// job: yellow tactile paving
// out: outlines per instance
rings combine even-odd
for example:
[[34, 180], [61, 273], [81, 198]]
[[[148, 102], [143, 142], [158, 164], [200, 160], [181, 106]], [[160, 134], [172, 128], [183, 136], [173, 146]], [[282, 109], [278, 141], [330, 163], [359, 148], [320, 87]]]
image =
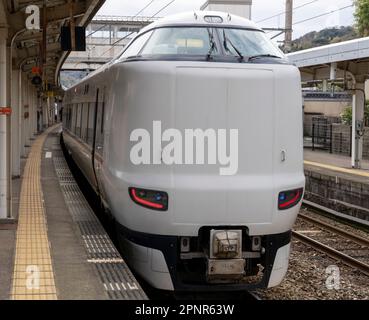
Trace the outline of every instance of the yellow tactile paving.
[[50, 128], [41, 135], [35, 140], [30, 152], [24, 171], [21, 190], [18, 220], [14, 269], [12, 283], [11, 299], [16, 300], [56, 300], [57, 296], [47, 232], [47, 226], [41, 183], [41, 158], [43, 145], [48, 133], [54, 128]]
[[369, 177], [369, 172], [363, 170], [353, 169], [349, 169], [320, 163], [308, 161], [304, 161], [304, 164], [318, 167], [326, 169], [344, 173], [360, 176], [365, 177]]

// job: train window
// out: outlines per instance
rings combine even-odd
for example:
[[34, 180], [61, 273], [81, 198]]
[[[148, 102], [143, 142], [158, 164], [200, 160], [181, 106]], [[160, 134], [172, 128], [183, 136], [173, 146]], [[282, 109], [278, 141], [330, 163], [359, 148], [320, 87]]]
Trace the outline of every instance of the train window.
[[81, 132], [82, 116], [82, 104], [77, 104], [77, 108], [76, 125], [76, 129], [75, 134], [79, 137], [81, 137]]
[[90, 103], [87, 103], [86, 105], [87, 115], [86, 113], [85, 126], [85, 137], [84, 141], [88, 143], [89, 139], [89, 130], [90, 108]]
[[87, 143], [91, 146], [93, 145], [94, 130], [94, 126], [95, 108], [95, 103], [89, 103], [89, 107], [90, 111], [89, 112], [88, 129]]
[[183, 27], [174, 27], [168, 28], [161, 28], [156, 30], [143, 49], [140, 54], [141, 56], [150, 55], [207, 55], [210, 51], [213, 44], [214, 46], [212, 52], [215, 55], [218, 51], [215, 40], [214, 28]]
[[230, 28], [224, 28], [215, 26], [209, 27], [163, 27], [154, 30], [151, 36], [147, 41], [142, 50], [138, 53], [138, 57], [159, 59], [186, 59], [204, 57], [216, 56], [217, 59], [226, 59], [228, 62], [230, 57], [236, 57], [239, 63], [239, 56], [245, 57], [242, 62], [252, 62], [260, 58], [279, 59], [285, 59], [284, 54], [272, 42], [263, 31], [259, 30]]
[[81, 139], [85, 141], [86, 141], [87, 137], [87, 133], [88, 117], [88, 105], [89, 104], [85, 103], [81, 106], [83, 106], [82, 110], [81, 125]]
[[74, 112], [74, 126], [73, 130], [74, 134], [77, 134], [77, 122], [78, 108], [78, 104], [74, 104], [73, 107], [75, 111]]
[[69, 119], [68, 114], [69, 110], [68, 105], [65, 105], [63, 113], [64, 113], [63, 116], [63, 126], [64, 128], [68, 128], [68, 117]]
[[67, 126], [70, 131], [72, 128], [72, 106], [70, 103], [68, 106], [68, 121]]
[[67, 128], [68, 122], [68, 105], [63, 103], [63, 127], [66, 128]]
[[101, 123], [101, 127], [100, 129], [102, 135], [104, 131], [104, 124], [105, 108], [105, 97], [104, 95], [104, 99], [102, 103], [102, 108]]
[[66, 104], [64, 110], [63, 114], [64, 112], [63, 118], [64, 124], [63, 124], [65, 128], [68, 128], [69, 116], [69, 105]]
[[80, 106], [80, 125], [79, 123], [80, 127], [79, 134], [80, 138], [82, 138], [83, 128], [82, 129], [83, 121], [83, 116], [84, 104], [81, 103]]
[[273, 44], [263, 32], [255, 30], [235, 29], [225, 28], [227, 29], [221, 29], [220, 35], [221, 37], [221, 42], [224, 47], [225, 54], [237, 56], [238, 55], [237, 50], [245, 57], [261, 56], [266, 55], [272, 55], [280, 58], [284, 58], [283, 53], [275, 46]]
[[103, 131], [102, 133], [103, 127], [103, 112], [104, 104], [103, 102], [99, 102], [98, 105], [97, 117], [96, 132], [96, 142], [97, 152], [101, 154], [102, 153], [103, 143], [104, 143], [103, 138]]
[[153, 31], [148, 31], [150, 32], [145, 33], [138, 37], [139, 38], [134, 39], [132, 43], [128, 45], [127, 49], [123, 52], [119, 59], [124, 59], [137, 56], [152, 34]]

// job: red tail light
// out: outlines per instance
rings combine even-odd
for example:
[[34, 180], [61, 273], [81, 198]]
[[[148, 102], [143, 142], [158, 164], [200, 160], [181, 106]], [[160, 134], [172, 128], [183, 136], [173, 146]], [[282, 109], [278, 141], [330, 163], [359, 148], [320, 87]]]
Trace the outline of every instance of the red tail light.
[[279, 210], [286, 210], [293, 207], [299, 203], [302, 198], [303, 194], [303, 188], [299, 188], [294, 190], [286, 191], [280, 193], [278, 199], [278, 206]]
[[149, 208], [154, 210], [165, 211], [168, 209], [168, 197], [167, 193], [159, 191], [142, 189], [138, 188], [131, 188], [133, 187], [129, 188], [129, 194], [131, 198], [135, 203], [144, 207]]

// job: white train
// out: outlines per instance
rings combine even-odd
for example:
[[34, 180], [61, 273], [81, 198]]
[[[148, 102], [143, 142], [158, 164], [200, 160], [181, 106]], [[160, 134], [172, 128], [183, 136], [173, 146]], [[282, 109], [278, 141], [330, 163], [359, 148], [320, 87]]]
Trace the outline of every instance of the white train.
[[66, 92], [63, 104], [63, 140], [66, 148], [115, 220], [122, 250], [129, 265], [154, 287], [167, 290], [234, 290], [276, 286], [281, 282], [287, 272], [292, 228], [299, 210], [304, 189], [302, 117], [302, 103], [299, 71], [287, 61], [282, 52], [274, 46], [261, 29], [246, 19], [220, 12], [192, 12], [165, 18], [146, 27], [130, 43], [119, 57], [92, 74]]

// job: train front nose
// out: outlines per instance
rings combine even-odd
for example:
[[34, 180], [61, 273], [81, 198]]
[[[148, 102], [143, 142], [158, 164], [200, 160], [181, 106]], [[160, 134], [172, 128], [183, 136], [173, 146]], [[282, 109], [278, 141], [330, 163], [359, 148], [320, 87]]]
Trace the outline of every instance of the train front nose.
[[[272, 271], [274, 258], [278, 257], [271, 284], [276, 284], [283, 278], [290, 239], [289, 231], [296, 217], [298, 207], [289, 208], [289, 202], [301, 193], [288, 193], [304, 185], [298, 135], [288, 135], [294, 127], [287, 117], [299, 118], [301, 110], [296, 97], [289, 98], [283, 90], [298, 80], [291, 68], [265, 65], [231, 64], [213, 64], [204, 68], [203, 64], [179, 65], [171, 64], [168, 73], [162, 64], [159, 73], [157, 64], [153, 73], [145, 73], [144, 82], [150, 82], [150, 100], [146, 96], [135, 96], [134, 107], [129, 109], [133, 116], [127, 126], [129, 133], [134, 132], [139, 124], [140, 132], [144, 131], [149, 147], [148, 160], [138, 166], [128, 159], [129, 171], [121, 172], [123, 192], [129, 198], [117, 199], [117, 211], [122, 212], [119, 216], [119, 222], [130, 230], [123, 230], [133, 244], [137, 256], [132, 258], [146, 278], [149, 270], [169, 279], [189, 284], [220, 283], [235, 283], [245, 276], [255, 276], [258, 272], [258, 264], [266, 268], [265, 275], [268, 280]], [[280, 150], [287, 150], [287, 161], [281, 163]], [[143, 192], [127, 193], [131, 187]], [[132, 148], [139, 146], [142, 141], [134, 141]], [[114, 122], [119, 125], [122, 119], [114, 118]], [[166, 193], [167, 197], [160, 193], [156, 198], [156, 192]], [[285, 201], [285, 210], [280, 210], [279, 205], [284, 206]]]
[[[193, 144], [193, 156], [192, 163], [172, 167], [173, 181], [173, 207], [174, 221], [179, 224], [213, 225], [226, 224], [232, 225], [237, 224], [242, 225], [264, 223], [271, 223], [274, 206], [273, 162], [274, 154], [273, 144], [274, 138], [274, 115], [275, 111], [274, 80], [273, 70], [252, 66], [245, 66], [229, 68], [222, 67], [202, 68], [176, 67], [176, 92], [175, 107], [171, 109], [172, 125], [184, 133], [189, 129], [198, 129], [197, 134], [189, 141], [185, 141], [183, 145]], [[204, 156], [198, 153], [204, 151]]]

